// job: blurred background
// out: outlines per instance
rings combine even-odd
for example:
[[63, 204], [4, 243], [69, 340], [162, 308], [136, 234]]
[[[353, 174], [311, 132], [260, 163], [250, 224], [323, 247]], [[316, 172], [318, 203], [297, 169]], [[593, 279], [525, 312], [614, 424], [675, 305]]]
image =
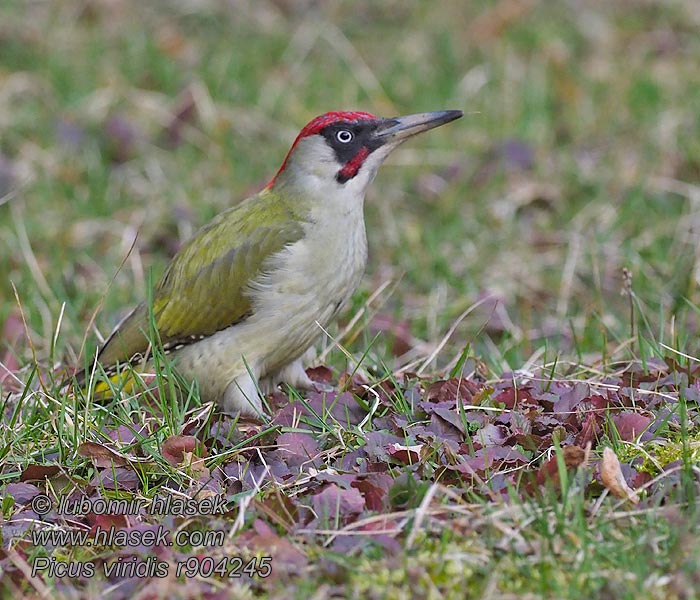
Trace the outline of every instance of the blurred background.
[[[428, 370], [452, 366], [464, 351], [482, 358], [494, 373], [555, 359], [588, 362], [655, 352], [663, 342], [697, 353], [700, 209], [700, 13], [696, 0], [572, 0], [416, 1], [192, 0], [145, 2], [122, 0], [3, 1], [0, 5], [0, 327], [6, 341], [16, 340], [20, 361], [32, 356], [21, 332], [18, 299], [39, 358], [48, 354], [60, 320], [56, 357], [74, 361], [87, 334], [88, 349], [98, 343], [89, 323], [100, 305], [95, 325], [103, 336], [146, 291], [151, 270], [156, 279], [180, 244], [213, 215], [264, 186], [277, 169], [298, 130], [315, 115], [334, 109], [360, 109], [387, 116], [441, 109], [464, 109], [464, 119], [406, 144], [391, 157], [368, 194], [366, 210], [370, 255], [367, 277], [336, 332], [358, 315], [357, 324], [343, 340], [358, 357], [368, 349], [372, 365], [417, 368], [433, 353]], [[342, 363], [341, 352], [327, 359]]]

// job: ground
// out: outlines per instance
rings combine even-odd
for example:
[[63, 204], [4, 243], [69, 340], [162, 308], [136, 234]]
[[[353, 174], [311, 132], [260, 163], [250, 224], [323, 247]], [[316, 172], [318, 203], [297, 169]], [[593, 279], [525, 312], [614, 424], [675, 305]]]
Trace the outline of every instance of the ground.
[[[693, 0], [619, 2], [510, 0], [427, 3], [407, 1], [319, 3], [301, 0], [151, 3], [122, 0], [68, 0], [58, 3], [9, 0], [0, 7], [0, 384], [1, 588], [16, 597], [255, 597], [694, 598], [698, 596], [699, 348], [700, 109], [700, 20]], [[89, 363], [100, 340], [142, 298], [181, 244], [210, 217], [262, 187], [274, 175], [298, 129], [319, 112], [353, 108], [387, 116], [442, 109], [464, 109], [465, 118], [402, 146], [381, 170], [367, 197], [369, 270], [351, 305], [319, 347], [310, 375], [332, 393], [281, 390], [268, 398], [269, 423], [233, 423], [180, 381], [166, 359], [144, 385], [105, 404], [61, 385], [66, 374]], [[133, 514], [100, 505], [97, 500], [130, 500]]]

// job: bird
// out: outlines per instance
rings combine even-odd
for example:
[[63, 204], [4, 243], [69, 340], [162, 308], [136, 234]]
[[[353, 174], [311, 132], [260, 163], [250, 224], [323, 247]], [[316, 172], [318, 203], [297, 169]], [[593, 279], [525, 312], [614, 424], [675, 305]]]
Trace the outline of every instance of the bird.
[[149, 364], [150, 330], [154, 324], [160, 343], [186, 381], [197, 381], [201, 402], [214, 401], [227, 414], [263, 419], [262, 395], [284, 382], [297, 389], [315, 389], [301, 359], [348, 302], [362, 279], [368, 258], [364, 213], [365, 192], [388, 155], [406, 139], [462, 117], [462, 110], [443, 110], [382, 119], [362, 111], [331, 111], [316, 117], [301, 129], [275, 176], [260, 192], [228, 208], [198, 230], [174, 256], [159, 281], [153, 286], [150, 299], [139, 304], [116, 326], [95, 356], [108, 378], [126, 364], [143, 370]]

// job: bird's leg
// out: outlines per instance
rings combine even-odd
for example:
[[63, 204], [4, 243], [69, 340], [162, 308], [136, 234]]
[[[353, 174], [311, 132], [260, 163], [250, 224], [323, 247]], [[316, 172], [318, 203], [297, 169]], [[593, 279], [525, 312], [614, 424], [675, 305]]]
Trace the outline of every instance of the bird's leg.
[[264, 414], [257, 383], [257, 373], [247, 371], [243, 374], [238, 376], [229, 384], [224, 393], [223, 402], [222, 401], [224, 411], [233, 415], [238, 414], [260, 418]]

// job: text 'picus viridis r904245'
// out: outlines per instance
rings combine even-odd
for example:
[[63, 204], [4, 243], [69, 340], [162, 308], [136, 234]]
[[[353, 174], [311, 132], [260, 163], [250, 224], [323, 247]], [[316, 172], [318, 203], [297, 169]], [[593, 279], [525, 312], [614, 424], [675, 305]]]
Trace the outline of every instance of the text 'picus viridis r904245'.
[[347, 302], [359, 284], [366, 265], [367, 249], [363, 207], [365, 192], [385, 158], [405, 139], [462, 117], [462, 110], [446, 110], [392, 118], [379, 118], [366, 112], [329, 112], [314, 119], [300, 131], [276, 176], [261, 192], [228, 209], [204, 226], [179, 250], [152, 291], [152, 318], [147, 301], [138, 305], [112, 332], [96, 358], [108, 374], [119, 364], [148, 365], [149, 344], [148, 333], [154, 323], [164, 348], [183, 377], [197, 381], [202, 401], [218, 401], [225, 412], [253, 416], [262, 415], [261, 394], [282, 382], [300, 388], [314, 387], [299, 360]]

